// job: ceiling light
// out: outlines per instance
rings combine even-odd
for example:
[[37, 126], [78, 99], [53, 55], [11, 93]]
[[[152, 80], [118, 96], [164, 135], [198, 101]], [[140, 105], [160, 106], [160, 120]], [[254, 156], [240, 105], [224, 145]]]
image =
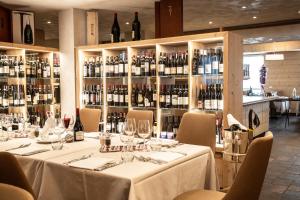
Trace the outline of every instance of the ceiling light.
[[128, 25], [131, 23], [127, 22], [124, 24]]
[[213, 22], [211, 21], [209, 21], [209, 24], [213, 24]]
[[270, 38], [269, 41], [272, 41], [274, 39]]
[[254, 19], [257, 19], [257, 17], [255, 16], [251, 17]]
[[242, 6], [242, 9], [246, 9], [247, 7], [246, 6]]
[[298, 10], [298, 14], [300, 14], [300, 10]]
[[47, 24], [51, 24], [52, 22], [51, 21], [47, 21]]

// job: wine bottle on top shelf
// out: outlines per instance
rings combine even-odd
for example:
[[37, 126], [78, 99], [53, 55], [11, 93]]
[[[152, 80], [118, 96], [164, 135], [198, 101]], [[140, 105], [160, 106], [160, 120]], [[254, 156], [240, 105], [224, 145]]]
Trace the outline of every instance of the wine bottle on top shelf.
[[117, 17], [117, 13], [115, 13], [114, 16], [114, 20], [111, 31], [111, 41], [112, 43], [119, 42], [120, 42], [120, 29]]
[[24, 34], [24, 40], [23, 40], [25, 44], [33, 44], [33, 33], [30, 23], [29, 16], [27, 16], [26, 27], [25, 25]]
[[133, 22], [132, 23], [132, 39], [133, 41], [140, 40], [141, 38], [141, 27], [138, 17], [138, 12], [135, 12], [135, 17]]

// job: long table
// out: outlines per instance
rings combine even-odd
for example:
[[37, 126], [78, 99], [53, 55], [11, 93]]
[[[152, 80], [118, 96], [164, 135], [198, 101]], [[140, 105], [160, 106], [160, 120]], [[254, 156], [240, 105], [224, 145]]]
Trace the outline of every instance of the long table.
[[[126, 163], [101, 171], [94, 171], [75, 168], [62, 164], [65, 162], [83, 155], [92, 154], [92, 156], [101, 158], [105, 157], [109, 158], [120, 159], [121, 152], [109, 153], [99, 153], [99, 147], [100, 145], [98, 139], [86, 138], [83, 142], [70, 143], [64, 144], [63, 150], [49, 151], [29, 156], [16, 156], [34, 190], [38, 200], [108, 200], [128, 199], [133, 200], [169, 200], [183, 192], [194, 189], [209, 189], [214, 190], [218, 189], [218, 183], [216, 175], [214, 155], [209, 147], [184, 144], [171, 149], [185, 153], [187, 155], [165, 164], [156, 164], [149, 162], [144, 162], [136, 160]], [[10, 143], [20, 143], [26, 140], [30, 141], [32, 145], [39, 147], [42, 146], [51, 149], [51, 144], [37, 144], [34, 139], [13, 139], [4, 143], [0, 143], [0, 151], [4, 150], [6, 145]], [[119, 137], [115, 136], [112, 140], [112, 144], [119, 143]]]

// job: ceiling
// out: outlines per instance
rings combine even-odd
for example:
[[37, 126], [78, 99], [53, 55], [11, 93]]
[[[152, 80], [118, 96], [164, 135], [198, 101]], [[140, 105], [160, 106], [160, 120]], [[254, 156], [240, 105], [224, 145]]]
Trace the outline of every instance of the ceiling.
[[[300, 0], [183, 0], [184, 4], [184, 31], [200, 30], [221, 27], [234, 26], [292, 19], [300, 19]], [[99, 21], [101, 37], [108, 38], [109, 31], [113, 20], [113, 12], [117, 11], [119, 15], [119, 21], [122, 31], [130, 31], [130, 26], [124, 23], [133, 21], [133, 12], [138, 11], [143, 29], [147, 38], [154, 37], [154, 4], [155, 0], [41, 0], [0, 0], [3, 3], [14, 9], [31, 10], [36, 13], [36, 27], [45, 30], [46, 38], [51, 39], [58, 37], [58, 11], [63, 9], [74, 8], [87, 9], [85, 10], [94, 9], [99, 10]], [[287, 30], [285, 35], [277, 35], [280, 40], [300, 39], [298, 33], [294, 35]], [[266, 36], [262, 35], [260, 37], [252, 38], [247, 42], [255, 41], [265, 41]], [[51, 20], [51, 24], [46, 23]]]

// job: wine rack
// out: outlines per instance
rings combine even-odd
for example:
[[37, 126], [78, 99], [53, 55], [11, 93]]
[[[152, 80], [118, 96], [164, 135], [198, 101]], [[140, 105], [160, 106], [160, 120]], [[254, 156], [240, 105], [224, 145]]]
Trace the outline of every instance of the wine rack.
[[[171, 127], [165, 127], [169, 120], [172, 125], [173, 129], [177, 130], [182, 115], [186, 112], [208, 112], [217, 114], [219, 122], [220, 116], [226, 116], [229, 113], [233, 114], [237, 119], [241, 119], [242, 107], [242, 44], [240, 36], [230, 32], [219, 32], [214, 33], [148, 40], [95, 45], [91, 46], [82, 46], [77, 48], [78, 59], [76, 63], [77, 84], [76, 85], [77, 107], [94, 107], [102, 110], [102, 123], [107, 124], [107, 116], [113, 113], [126, 113], [131, 109], [153, 110], [154, 114], [154, 122], [158, 137], [162, 133], [164, 137], [172, 138], [177, 134], [165, 133], [170, 131]], [[103, 100], [100, 106], [94, 106], [88, 105], [83, 101], [85, 99], [84, 86], [88, 83], [102, 86], [100, 92], [103, 98]], [[83, 77], [86, 60], [90, 56], [102, 56], [102, 66], [101, 77], [91, 78]], [[126, 102], [121, 104], [112, 104], [111, 99], [113, 98], [112, 89], [114, 94]], [[221, 118], [225, 127], [227, 126], [226, 117]]]
[[21, 114], [26, 117], [29, 117], [32, 123], [35, 119], [33, 118], [39, 118], [40, 124], [42, 126], [45, 119], [45, 112], [51, 111], [54, 114], [60, 114], [60, 61], [58, 49], [52, 48], [48, 48], [36, 46], [8, 43], [0, 43], [0, 108], [2, 113], [8, 114], [12, 113]]

